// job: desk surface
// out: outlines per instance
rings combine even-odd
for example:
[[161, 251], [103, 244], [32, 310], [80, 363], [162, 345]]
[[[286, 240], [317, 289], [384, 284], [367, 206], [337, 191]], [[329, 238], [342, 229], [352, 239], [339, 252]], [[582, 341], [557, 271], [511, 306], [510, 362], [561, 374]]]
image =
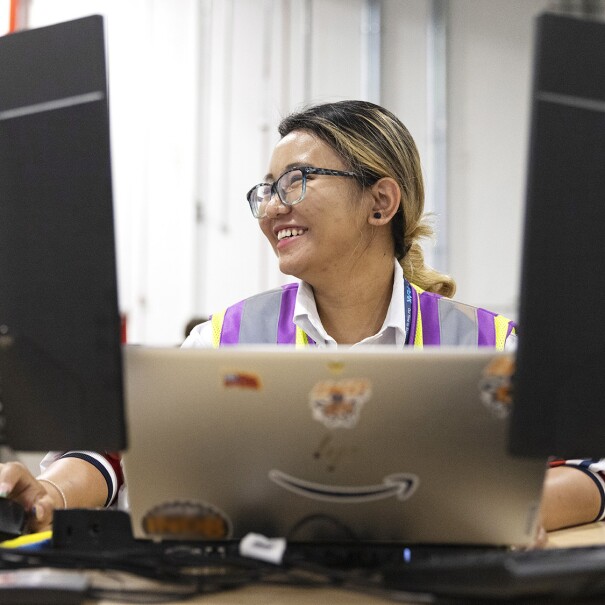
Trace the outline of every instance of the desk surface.
[[601, 522], [570, 528], [552, 532], [548, 535], [548, 547], [568, 547], [598, 545], [605, 545], [605, 523]]
[[[283, 586], [267, 586], [253, 585], [244, 588], [219, 593], [215, 595], [203, 595], [186, 601], [162, 602], [163, 605], [181, 605], [185, 604], [198, 605], [315, 605], [321, 604], [338, 605], [384, 605], [395, 601], [375, 596], [330, 588], [299, 588]], [[103, 601], [86, 601], [86, 605], [132, 605], [132, 603], [102, 600]], [[401, 605], [407, 605], [403, 601], [396, 601]]]
[[[289, 605], [315, 605], [319, 603], [328, 603], [332, 605], [382, 605], [395, 602], [379, 596], [358, 593], [332, 588], [300, 588], [284, 586], [253, 585], [243, 588], [212, 595], [203, 595], [185, 602], [190, 604], [219, 605], [281, 605], [285, 603]], [[605, 523], [596, 523], [579, 527], [560, 530], [549, 534], [547, 548], [559, 548], [605, 544]], [[121, 605], [120, 601], [88, 601], [86, 605]], [[120, 575], [112, 574], [111, 580], [113, 587], [117, 588], [121, 585]], [[140, 580], [142, 589], [145, 585], [146, 580]], [[128, 576], [129, 586], [131, 586], [132, 578]], [[405, 605], [405, 602], [398, 600], [399, 605]], [[172, 605], [184, 602], [175, 600]]]

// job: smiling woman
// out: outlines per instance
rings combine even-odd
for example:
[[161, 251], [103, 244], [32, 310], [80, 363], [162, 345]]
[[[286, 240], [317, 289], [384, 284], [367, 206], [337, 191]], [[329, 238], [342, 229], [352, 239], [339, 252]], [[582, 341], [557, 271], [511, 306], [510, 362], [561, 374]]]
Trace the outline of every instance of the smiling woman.
[[366, 344], [420, 345], [461, 345], [514, 346], [516, 336], [513, 322], [499, 315], [450, 300], [455, 288], [454, 280], [425, 264], [421, 241], [433, 234], [424, 212], [424, 190], [418, 150], [408, 130], [394, 114], [384, 108], [366, 101], [343, 101], [313, 106], [284, 118], [278, 128], [281, 138], [273, 150], [266, 179], [249, 190], [247, 197], [253, 215], [273, 249], [281, 271], [301, 280], [242, 301], [214, 315], [210, 321], [193, 329], [184, 346], [218, 346], [237, 343], [312, 344], [323, 346]]
[[[449, 2], [342, 0], [293, 2], [286, 0], [143, 2], [113, 2], [98, 0], [21, 0], [28, 13], [28, 28], [98, 13], [106, 15], [109, 67], [120, 308], [128, 317], [128, 338], [131, 343], [171, 345], [181, 340], [183, 324], [194, 315], [205, 315], [256, 292], [274, 287], [286, 281], [245, 213], [237, 210], [243, 194], [266, 174], [277, 121], [306, 102], [360, 98], [381, 103], [403, 119], [420, 150], [426, 182], [426, 208], [434, 213], [438, 244], [425, 246], [426, 257], [432, 265], [456, 277], [458, 296], [515, 319], [525, 151], [532, 16], [550, 0], [458, 0]], [[447, 5], [441, 30], [430, 7]], [[380, 23], [368, 23], [368, 6], [380, 7]], [[242, 259], [234, 250], [245, 249], [246, 271], [240, 272]]]

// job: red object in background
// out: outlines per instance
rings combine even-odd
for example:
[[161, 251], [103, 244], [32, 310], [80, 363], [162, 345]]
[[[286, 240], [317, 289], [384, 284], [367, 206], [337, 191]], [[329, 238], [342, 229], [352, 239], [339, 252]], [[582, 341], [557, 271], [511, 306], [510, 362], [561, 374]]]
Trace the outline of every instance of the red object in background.
[[127, 342], [127, 316], [125, 313], [121, 313], [120, 316], [120, 333], [121, 343], [124, 344]]
[[17, 28], [17, 17], [19, 12], [19, 8], [20, 0], [10, 0], [10, 6], [9, 29], [9, 33], [15, 32]]

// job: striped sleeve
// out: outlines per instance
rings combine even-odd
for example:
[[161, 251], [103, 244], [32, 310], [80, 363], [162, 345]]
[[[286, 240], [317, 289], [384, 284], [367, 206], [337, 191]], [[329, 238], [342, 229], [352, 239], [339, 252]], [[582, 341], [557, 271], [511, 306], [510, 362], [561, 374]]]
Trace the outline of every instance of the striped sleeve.
[[603, 459], [570, 459], [566, 460], [556, 459], [550, 462], [551, 468], [561, 466], [566, 466], [576, 468], [584, 473], [592, 479], [599, 491], [601, 502], [599, 510], [597, 515], [593, 521], [602, 521], [605, 517], [605, 458]]
[[119, 491], [123, 487], [124, 481], [121, 465], [121, 459], [119, 453], [109, 452], [100, 453], [89, 451], [70, 451], [66, 452], [49, 452], [40, 463], [42, 472], [54, 462], [62, 458], [77, 458], [83, 460], [92, 465], [102, 474], [107, 486], [107, 496], [104, 506], [109, 506], [116, 501]]

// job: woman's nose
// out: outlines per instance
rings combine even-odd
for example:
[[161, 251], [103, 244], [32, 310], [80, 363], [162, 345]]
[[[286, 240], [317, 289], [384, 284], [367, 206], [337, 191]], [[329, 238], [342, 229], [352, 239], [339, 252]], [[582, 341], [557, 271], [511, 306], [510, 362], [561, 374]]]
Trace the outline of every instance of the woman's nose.
[[271, 197], [265, 208], [265, 216], [269, 218], [274, 218], [282, 214], [286, 214], [291, 211], [291, 207], [283, 203], [276, 192]]

